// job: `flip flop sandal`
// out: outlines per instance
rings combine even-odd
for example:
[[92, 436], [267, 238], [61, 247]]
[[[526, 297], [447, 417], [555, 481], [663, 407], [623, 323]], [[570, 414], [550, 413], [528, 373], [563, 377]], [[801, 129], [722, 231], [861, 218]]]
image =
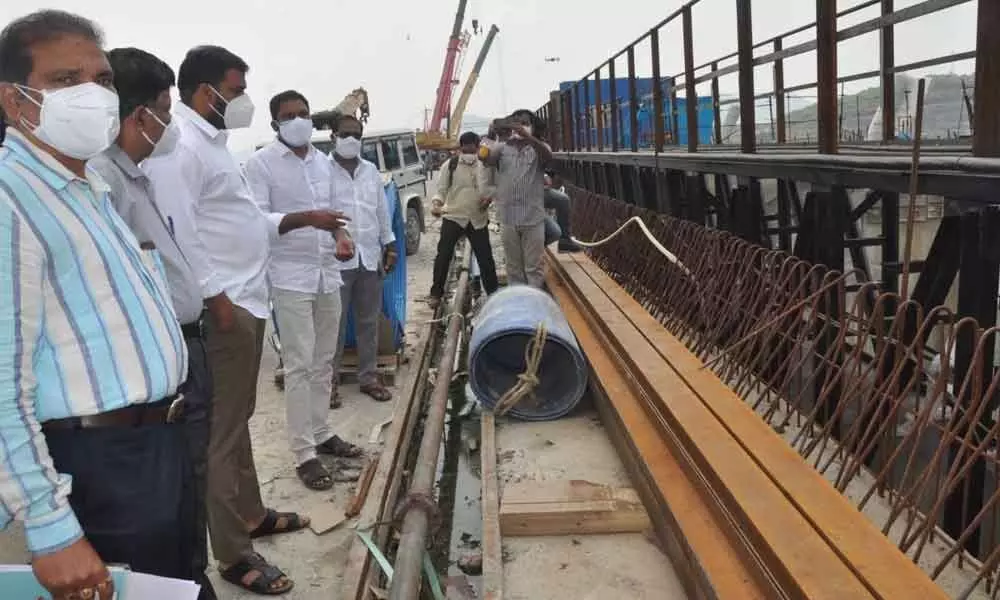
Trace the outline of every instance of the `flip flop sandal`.
[[333, 487], [334, 483], [330, 473], [317, 458], [313, 458], [300, 465], [296, 469], [296, 473], [305, 486], [313, 490], [320, 491], [330, 490]]
[[[251, 539], [292, 532], [300, 530], [309, 526], [311, 520], [307, 517], [301, 516], [296, 513], [278, 512], [272, 509], [267, 509], [265, 518], [257, 528], [250, 532]], [[317, 459], [312, 459], [322, 470], [329, 480], [331, 476]], [[302, 465], [303, 467], [313, 461], [308, 461]], [[284, 522], [279, 528], [279, 522], [283, 520]], [[331, 478], [329, 488], [333, 483]]]
[[386, 388], [380, 384], [373, 384], [369, 385], [361, 386], [360, 391], [370, 397], [377, 402], [386, 402], [392, 400], [392, 393]]
[[335, 435], [330, 438], [316, 447], [317, 452], [321, 454], [335, 456], [345, 458], [357, 458], [364, 455], [364, 449], [349, 443]]
[[[225, 569], [220, 569], [221, 577], [227, 582], [259, 595], [269, 595], [274, 596], [286, 594], [293, 589], [294, 583], [279, 569], [267, 563], [265, 559], [258, 554], [254, 554]], [[249, 584], [243, 580], [247, 575], [253, 573], [259, 574]], [[283, 579], [285, 584], [276, 586], [274, 585]]]

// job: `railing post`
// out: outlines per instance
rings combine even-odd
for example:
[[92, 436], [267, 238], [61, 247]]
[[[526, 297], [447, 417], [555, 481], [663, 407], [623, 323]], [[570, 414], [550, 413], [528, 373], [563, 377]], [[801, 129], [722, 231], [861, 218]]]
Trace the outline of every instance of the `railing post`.
[[684, 60], [684, 73], [686, 89], [687, 145], [688, 152], [697, 152], [699, 128], [698, 117], [698, 100], [695, 77], [693, 38], [692, 10], [690, 5], [685, 5], [682, 13]]
[[711, 69], [713, 76], [711, 86], [713, 113], [714, 139], [716, 144], [723, 144], [722, 131], [721, 109], [720, 102], [720, 94], [718, 76], [714, 74], [718, 71], [718, 62], [712, 62]]
[[591, 115], [593, 107], [591, 103], [590, 84], [590, 80], [588, 76], [582, 80], [584, 99], [583, 103], [584, 117], [584, 138], [587, 151], [589, 152], [593, 150], [591, 131]]
[[659, 29], [653, 29], [650, 33], [651, 56], [652, 62], [652, 83], [654, 131], [654, 147], [656, 152], [663, 152], [664, 148], [664, 122], [663, 99], [660, 64]]
[[751, 0], [736, 0], [737, 10], [737, 30], [739, 95], [741, 130], [741, 153], [756, 153], [755, 107], [753, 53], [752, 15]]
[[[778, 144], [782, 144], [786, 143], [786, 128], [785, 123], [786, 119], [785, 106], [784, 77], [783, 60], [779, 59], [774, 62], [773, 74], [774, 82], [774, 90], [776, 109], [776, 140]], [[773, 48], [775, 52], [781, 51], [783, 46], [782, 38], [779, 38], [774, 41]]]
[[596, 141], [597, 150], [603, 153], [604, 145], [604, 137], [603, 98], [601, 87], [602, 82], [600, 73], [601, 69], [599, 66], [594, 72], [595, 100]]
[[615, 59], [611, 59], [608, 64], [609, 70], [610, 93], [611, 123], [611, 148], [613, 152], [617, 152], [620, 148], [621, 144], [621, 140], [619, 124], [620, 120], [620, 108], [617, 89], [618, 89], [615, 67]]
[[837, 15], [836, 0], [816, 0], [817, 26], [817, 107], [819, 152], [823, 154], [837, 154], [839, 142], [837, 82]]
[[637, 110], [638, 106], [635, 63], [635, 51], [634, 46], [630, 46], [627, 52], [629, 99], [630, 129], [630, 147], [632, 152], [638, 152], [638, 117]]

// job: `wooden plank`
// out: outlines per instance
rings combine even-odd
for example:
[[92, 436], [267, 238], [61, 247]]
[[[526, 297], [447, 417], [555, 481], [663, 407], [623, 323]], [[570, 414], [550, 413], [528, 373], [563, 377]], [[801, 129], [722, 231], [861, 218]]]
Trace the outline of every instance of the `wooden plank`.
[[752, 540], [754, 549], [761, 554], [771, 573], [789, 596], [814, 599], [871, 598], [872, 594], [825, 541], [817, 535], [810, 522], [790, 506], [782, 491], [754, 463], [739, 444], [676, 373], [664, 368], [664, 361], [640, 332], [570, 255], [560, 255], [557, 259], [581, 298], [585, 298], [595, 314], [599, 314], [610, 342], [615, 345], [628, 369], [644, 377], [657, 414], [649, 417], [665, 418], [667, 425], [690, 453], [706, 477], [713, 491], [721, 496], [726, 506], [738, 519], [742, 529]]
[[819, 473], [779, 436], [741, 399], [711, 371], [679, 340], [671, 334], [595, 264], [585, 256], [573, 259], [615, 305], [647, 339], [651, 345], [739, 443], [754, 461], [785, 494], [789, 500], [838, 554], [847, 565], [880, 598], [916, 597], [945, 599], [948, 595], [908, 558]]
[[481, 478], [482, 484], [481, 503], [483, 518], [482, 556], [483, 596], [484, 600], [503, 600], [503, 566], [501, 532], [499, 513], [499, 485], [497, 477], [497, 455], [494, 414], [484, 410], [481, 415]]
[[508, 485], [503, 490], [499, 516], [502, 536], [573, 535], [627, 533], [640, 533], [650, 528], [649, 518], [635, 489], [611, 487], [581, 480], [563, 480], [559, 481], [534, 481]]
[[765, 600], [777, 597], [762, 575], [743, 559], [725, 521], [712, 509], [708, 500], [686, 474], [678, 459], [669, 450], [644, 413], [641, 402], [617, 366], [618, 359], [609, 352], [610, 347], [602, 333], [588, 323], [587, 316], [577, 307], [570, 289], [550, 270], [547, 278], [548, 288], [561, 306], [590, 365], [591, 383], [602, 418], [626, 466], [633, 475], [633, 483], [642, 493], [645, 504], [675, 568], [691, 598]]

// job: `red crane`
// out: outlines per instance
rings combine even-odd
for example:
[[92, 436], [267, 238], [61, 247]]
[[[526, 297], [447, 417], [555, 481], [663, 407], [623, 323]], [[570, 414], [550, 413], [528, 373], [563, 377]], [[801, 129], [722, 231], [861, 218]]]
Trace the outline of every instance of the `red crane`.
[[459, 0], [459, 5], [447, 49], [437, 92], [435, 105], [427, 128], [427, 132], [442, 132], [442, 124], [450, 111], [453, 88], [458, 79], [458, 60], [462, 43], [462, 28], [467, 4], [467, 0]]

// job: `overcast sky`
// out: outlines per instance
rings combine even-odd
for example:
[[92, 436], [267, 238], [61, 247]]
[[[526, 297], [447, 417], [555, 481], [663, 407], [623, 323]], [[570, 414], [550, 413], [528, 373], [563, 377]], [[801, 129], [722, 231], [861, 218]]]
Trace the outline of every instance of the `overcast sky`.
[[[359, 84], [369, 90], [372, 112], [370, 128], [422, 127], [425, 108], [432, 105], [458, 0], [298, 0], [173, 0], [157, 3], [125, 3], [120, 0], [70, 0], [47, 3], [47, 7], [69, 10], [97, 21], [105, 30], [109, 47], [136, 46], [158, 55], [176, 69], [188, 48], [203, 43], [222, 44], [249, 62], [248, 90], [258, 108], [252, 129], [233, 135], [232, 148], [239, 151], [270, 136], [266, 104], [271, 95], [291, 87], [307, 95], [314, 109], [332, 107]], [[489, 118], [522, 107], [537, 108], [560, 81], [577, 79], [643, 33], [683, 3], [679, 0], [469, 0], [464, 27], [470, 30], [472, 18], [478, 19], [484, 32], [494, 22], [501, 29], [467, 112]], [[903, 63], [974, 49], [976, 0], [936, 15], [896, 26], [896, 62]], [[735, 0], [704, 0], [694, 8], [695, 63], [701, 64], [735, 51]], [[815, 20], [814, 0], [754, 0], [754, 39], [761, 40]], [[840, 44], [840, 74], [877, 69], [878, 51], [876, 34]], [[680, 19], [661, 30], [662, 73], [666, 76], [683, 70]], [[786, 62], [786, 86], [815, 80], [815, 53]], [[27, 13], [29, 3], [0, 2], [0, 24]], [[638, 75], [649, 75], [650, 63], [648, 43], [637, 49]], [[486, 34], [473, 38], [463, 65], [463, 81]], [[841, 28], [877, 16], [877, 6], [841, 20]], [[771, 90], [770, 67], [759, 67], [756, 72], [758, 92]], [[971, 73], [975, 66], [967, 63], [935, 68], [929, 72]], [[735, 74], [720, 81], [723, 93], [737, 93]], [[813, 37], [811, 32], [787, 40], [786, 47]], [[921, 0], [896, 0], [897, 9], [916, 4]], [[862, 0], [839, 0], [841, 11]], [[856, 83], [854, 89], [878, 84], [874, 80]], [[617, 65], [619, 76], [624, 76], [626, 65], [623, 59]], [[710, 93], [707, 82], [697, 90], [703, 95]], [[546, 62], [545, 57], [558, 57], [559, 62]]]

